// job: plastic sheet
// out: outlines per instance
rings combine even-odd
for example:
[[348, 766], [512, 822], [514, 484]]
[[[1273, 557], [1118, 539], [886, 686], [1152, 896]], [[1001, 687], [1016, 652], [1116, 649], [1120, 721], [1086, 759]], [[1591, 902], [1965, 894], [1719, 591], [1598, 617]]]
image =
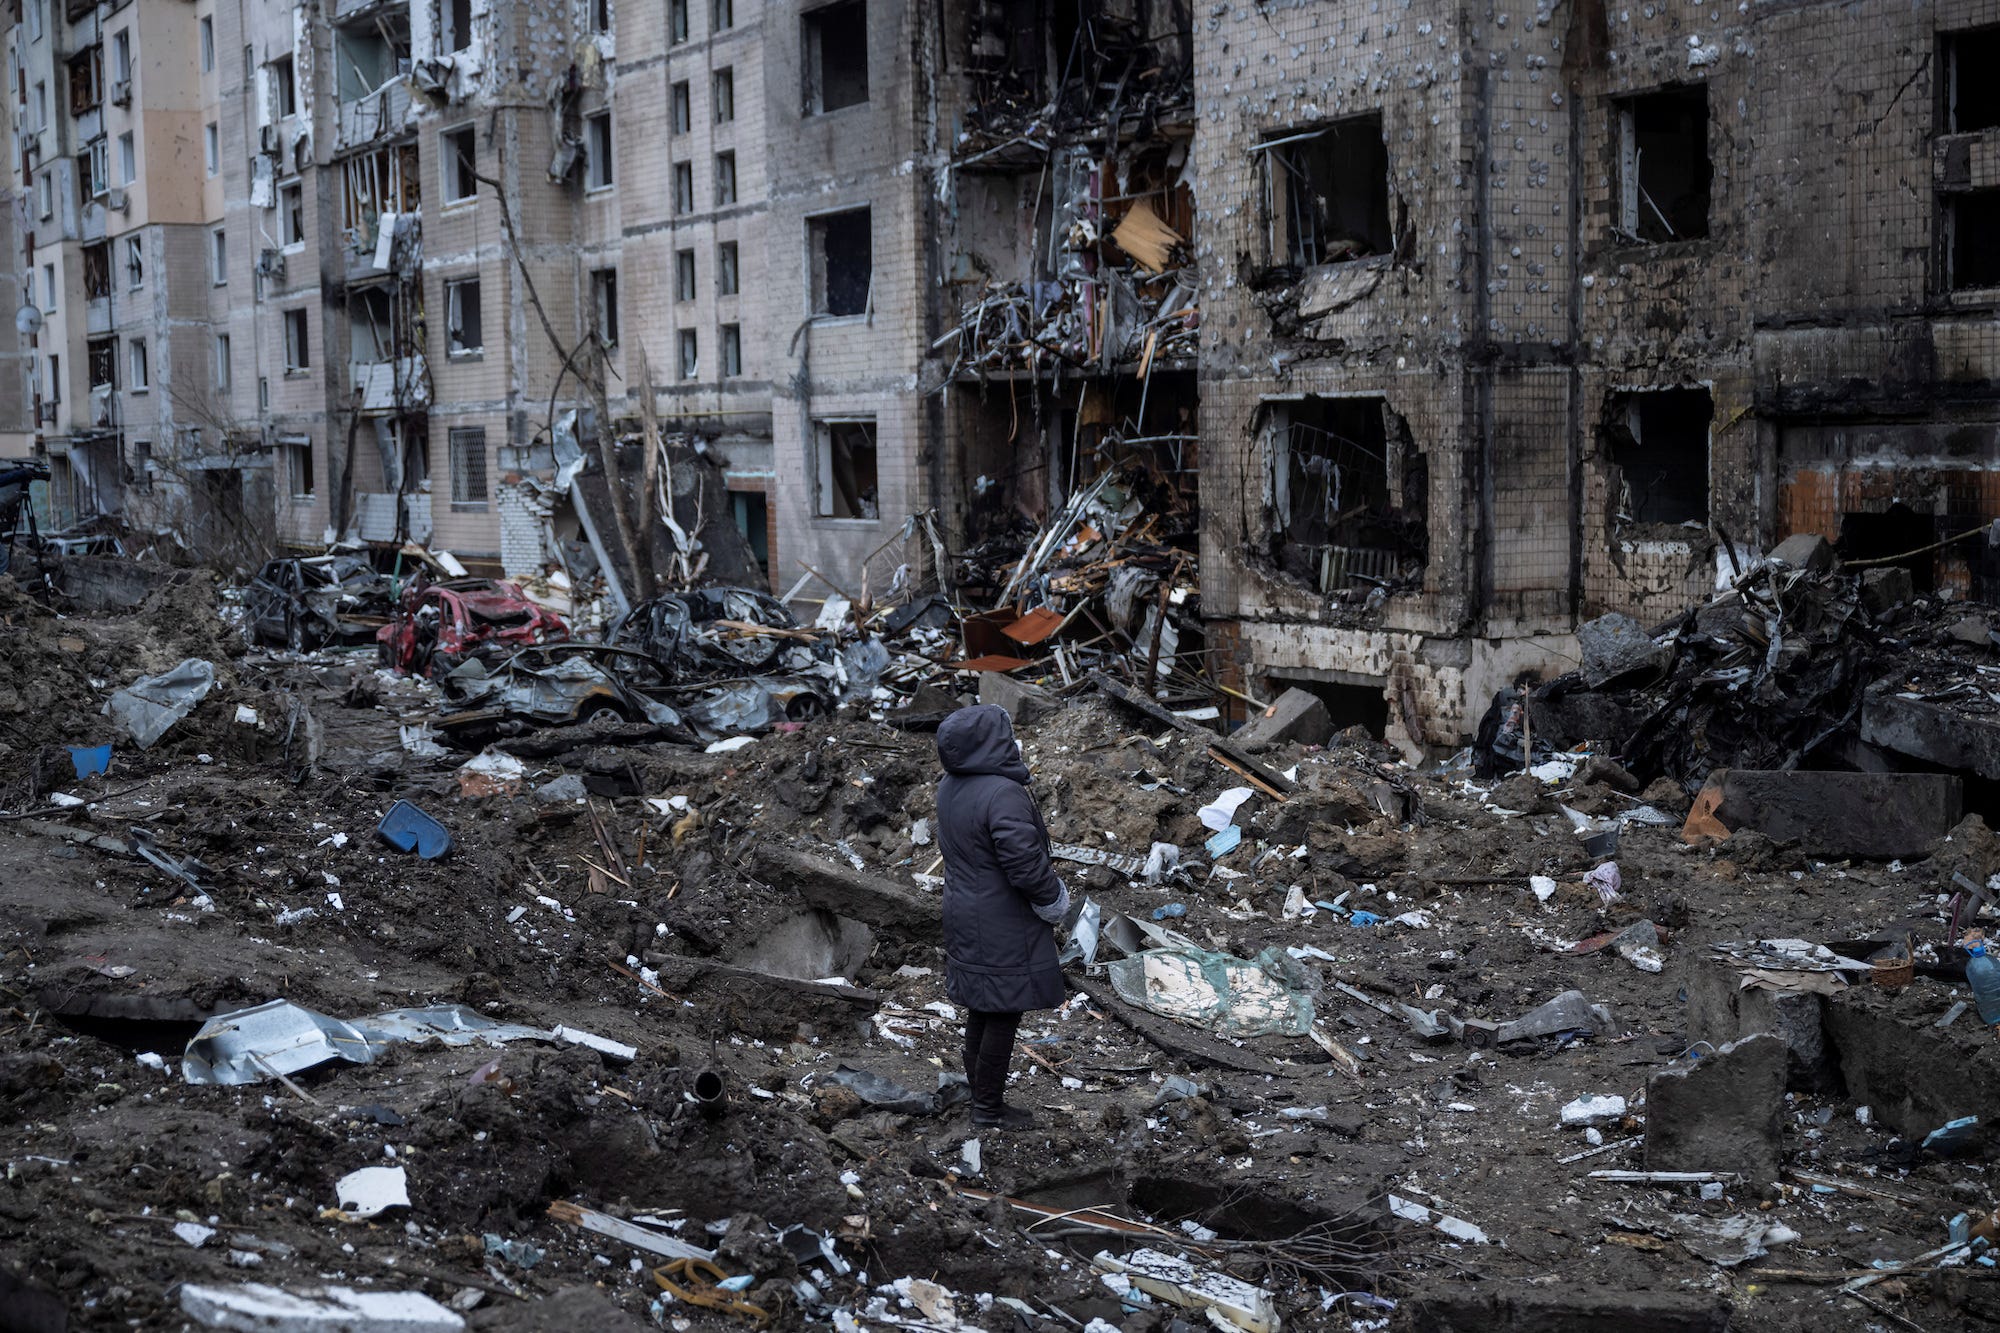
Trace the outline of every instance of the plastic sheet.
[[103, 712], [142, 749], [150, 748], [175, 724], [186, 716], [213, 689], [216, 668], [207, 660], [191, 658], [183, 660], [166, 673], [142, 678], [110, 695]]
[[1314, 1005], [1304, 973], [1282, 950], [1267, 947], [1253, 961], [1184, 944], [1173, 947], [1149, 950], [1107, 965], [1112, 986], [1128, 1003], [1172, 1019], [1229, 1036], [1304, 1035], [1314, 1022]]

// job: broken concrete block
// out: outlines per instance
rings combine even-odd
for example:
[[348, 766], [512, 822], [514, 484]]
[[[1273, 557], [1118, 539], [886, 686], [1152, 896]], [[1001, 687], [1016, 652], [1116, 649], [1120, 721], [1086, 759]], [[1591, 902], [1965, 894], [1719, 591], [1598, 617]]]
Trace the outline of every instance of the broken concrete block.
[[1017, 726], [1029, 726], [1061, 708], [1063, 702], [1050, 692], [1029, 682], [1016, 679], [1004, 672], [989, 672], [980, 673], [979, 701], [983, 704], [996, 705], [1004, 709]]
[[1859, 596], [1862, 606], [1872, 617], [1879, 619], [1891, 612], [1912, 603], [1915, 599], [1913, 579], [1909, 570], [1900, 566], [1871, 567], [1862, 572]]
[[1761, 1186], [1776, 1181], [1780, 1168], [1780, 1124], [1788, 1056], [1786, 1042], [1773, 1034], [1755, 1034], [1722, 1047], [1689, 1067], [1660, 1072], [1648, 1081], [1644, 1159], [1647, 1170], [1731, 1172]]
[[1330, 739], [1333, 730], [1331, 718], [1325, 705], [1318, 697], [1298, 688], [1288, 688], [1268, 711], [1255, 715], [1232, 737], [1239, 746], [1254, 751], [1260, 751], [1280, 744], [1323, 745]]
[[1969, 615], [1952, 624], [1947, 631], [1949, 636], [1961, 642], [1980, 647], [1994, 647], [1993, 631], [1988, 619], [1977, 615]]
[[1799, 533], [1788, 537], [1766, 554], [1766, 560], [1773, 563], [1782, 563], [1791, 568], [1805, 570], [1815, 574], [1825, 573], [1832, 568], [1834, 557], [1832, 548], [1824, 538], [1814, 534]]
[[1802, 1091], [1831, 1091], [1838, 1083], [1825, 1041], [1820, 996], [1808, 991], [1787, 991], [1758, 986], [1743, 986], [1742, 966], [1730, 960], [1698, 957], [1681, 973], [1687, 990], [1685, 1019], [1687, 1041], [1720, 1047], [1756, 1034], [1775, 1035], [1785, 1043], [1788, 1052], [1787, 1087]]
[[1884, 859], [1927, 855], [1960, 818], [1964, 784], [1954, 775], [1925, 773], [1865, 773], [1738, 769], [1714, 771], [1696, 798], [1683, 831], [1685, 841], [1752, 830], [1780, 842], [1795, 842], [1806, 854]]
[[1577, 630], [1582, 660], [1582, 673], [1590, 688], [1597, 689], [1624, 678], [1662, 671], [1670, 658], [1670, 650], [1654, 641], [1639, 622], [1627, 615], [1611, 613], [1586, 623]]

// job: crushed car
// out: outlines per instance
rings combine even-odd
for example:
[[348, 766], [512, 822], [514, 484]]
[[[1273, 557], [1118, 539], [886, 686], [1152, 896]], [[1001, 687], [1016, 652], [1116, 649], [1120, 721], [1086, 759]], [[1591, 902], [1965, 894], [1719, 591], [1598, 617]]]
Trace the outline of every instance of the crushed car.
[[516, 735], [533, 728], [579, 724], [648, 723], [685, 735], [678, 711], [649, 691], [664, 691], [665, 682], [645, 654], [605, 644], [566, 642], [526, 647], [490, 666], [475, 658], [439, 678], [444, 701], [435, 721], [436, 731], [457, 744], [475, 746], [494, 736]]
[[636, 605], [608, 629], [606, 642], [643, 653], [673, 690], [673, 700], [687, 723], [705, 740], [763, 732], [783, 722], [799, 722], [828, 713], [841, 702], [874, 691], [889, 659], [880, 641], [870, 637], [841, 648], [834, 633], [800, 625], [782, 601], [758, 589], [714, 586], [666, 594]]
[[365, 645], [375, 640], [393, 606], [390, 581], [362, 555], [337, 554], [325, 556], [275, 559], [264, 564], [250, 582], [245, 600], [250, 635], [257, 642], [282, 646], [297, 654], [332, 645]]
[[392, 620], [377, 631], [378, 656], [383, 665], [407, 674], [440, 677], [475, 657], [490, 664], [521, 648], [570, 639], [569, 626], [560, 616], [534, 603], [516, 584], [498, 580], [470, 578], [411, 584], [405, 591]]

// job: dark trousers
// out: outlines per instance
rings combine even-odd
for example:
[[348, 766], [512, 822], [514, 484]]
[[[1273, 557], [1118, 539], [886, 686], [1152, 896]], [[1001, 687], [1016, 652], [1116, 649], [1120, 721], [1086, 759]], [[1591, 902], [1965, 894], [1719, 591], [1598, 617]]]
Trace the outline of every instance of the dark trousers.
[[1019, 1013], [967, 1010], [963, 1056], [966, 1075], [971, 1088], [973, 1110], [996, 1113], [1003, 1107], [1006, 1082], [1015, 1037], [1023, 1015]]

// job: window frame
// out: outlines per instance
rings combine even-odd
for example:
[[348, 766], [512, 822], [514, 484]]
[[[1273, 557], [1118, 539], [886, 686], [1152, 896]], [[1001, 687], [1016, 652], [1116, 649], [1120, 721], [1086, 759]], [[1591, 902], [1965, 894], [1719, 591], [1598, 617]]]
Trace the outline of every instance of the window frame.
[[[585, 154], [586, 158], [585, 187], [586, 195], [612, 190], [616, 186], [614, 133], [609, 109], [585, 116]], [[600, 139], [603, 152], [599, 151]]]
[[718, 346], [719, 350], [719, 375], [722, 380], [742, 378], [742, 356], [741, 325], [737, 323], [725, 323], [719, 326]]
[[598, 333], [607, 345], [616, 346], [619, 341], [618, 272], [614, 266], [592, 270], [590, 274], [591, 286], [592, 316]]
[[211, 272], [212, 286], [223, 286], [228, 284], [228, 236], [226, 226], [217, 225], [209, 230], [209, 257]]
[[[445, 314], [444, 329], [448, 360], [476, 360], [483, 357], [483, 306], [479, 275], [447, 279], [443, 283]], [[461, 326], [464, 320], [465, 294], [470, 291], [475, 326], [471, 331], [477, 338], [476, 342], [464, 342]]]
[[715, 124], [728, 124], [735, 122], [734, 87], [734, 66], [725, 66], [712, 72], [711, 86], [712, 118]]
[[[479, 184], [476, 179], [477, 126], [470, 121], [439, 130], [439, 186], [441, 205], [449, 207], [476, 202]], [[472, 187], [471, 193], [458, 193], [459, 187], [470, 180]], [[469, 157], [460, 144], [469, 144], [473, 151]], [[466, 179], [459, 179], [462, 170]]]
[[150, 389], [150, 365], [147, 341], [143, 338], [132, 338], [127, 340], [127, 380], [129, 391], [135, 394], [147, 393]]
[[307, 307], [299, 306], [282, 312], [284, 369], [287, 377], [308, 375], [311, 370], [310, 319]]
[[[453, 512], [485, 512], [489, 506], [491, 490], [486, 447], [486, 431], [484, 426], [458, 427], [447, 428], [447, 460], [451, 475], [450, 503]], [[476, 469], [466, 466], [465, 460], [473, 449], [477, 451], [479, 465]], [[476, 480], [476, 487], [470, 484]]]
[[699, 341], [697, 330], [684, 327], [677, 332], [677, 379], [682, 382], [698, 380], [700, 371]]
[[[279, 216], [279, 237], [281, 250], [289, 253], [304, 249], [306, 243], [303, 180], [295, 180], [290, 183], [280, 185], [277, 192], [277, 205]], [[293, 234], [291, 210], [287, 199], [296, 195], [298, 203], [297, 233]]]

